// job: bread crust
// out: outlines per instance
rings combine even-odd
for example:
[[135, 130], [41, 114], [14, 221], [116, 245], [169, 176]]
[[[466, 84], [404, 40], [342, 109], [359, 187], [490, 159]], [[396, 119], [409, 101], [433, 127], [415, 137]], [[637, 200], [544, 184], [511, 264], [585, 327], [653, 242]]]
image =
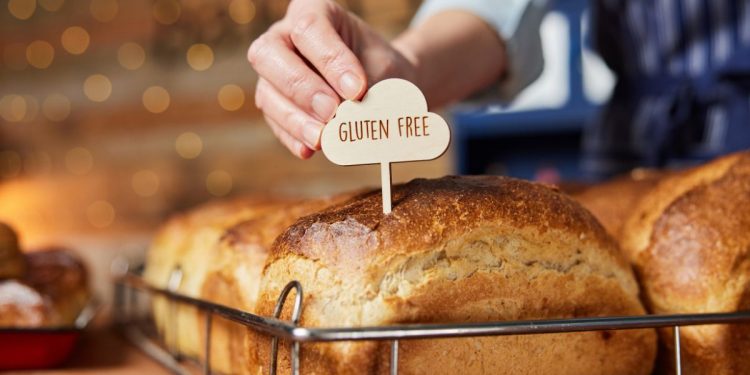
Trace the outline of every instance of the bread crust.
[[[270, 315], [281, 288], [294, 278], [303, 284], [305, 300], [301, 324], [309, 327], [365, 326], [423, 322], [435, 323], [642, 314], [644, 310], [638, 299], [638, 287], [627, 262], [600, 224], [582, 207], [563, 194], [537, 184], [507, 178], [485, 177], [449, 177], [433, 180], [416, 180], [394, 188], [393, 214], [382, 215], [379, 193], [375, 191], [299, 220], [277, 239], [265, 270], [257, 310], [260, 315]], [[404, 341], [400, 345], [400, 373], [454, 373], [468, 369], [469, 373], [590, 374], [649, 374], [655, 354], [655, 334], [651, 329], [611, 333], [557, 334], [531, 336]], [[307, 374], [387, 374], [388, 343], [346, 342], [329, 344], [303, 344], [302, 371]], [[268, 340], [257, 336], [248, 339], [260, 343], [257, 353], [262, 365], [268, 364]], [[281, 373], [289, 373], [287, 345], [281, 345]], [[281, 315], [289, 319], [289, 307]]]
[[[669, 177], [659, 183], [637, 208], [634, 214], [626, 224], [623, 245], [633, 258], [644, 290], [647, 303], [654, 313], [700, 313], [745, 310], [750, 308], [750, 151], [731, 155]], [[745, 325], [712, 325], [708, 326], [683, 327], [682, 332], [683, 367], [687, 374], [746, 374], [750, 369], [750, 358], [746, 355], [750, 347], [750, 328]], [[661, 335], [667, 348], [672, 350], [672, 335], [670, 330], [662, 330]]]

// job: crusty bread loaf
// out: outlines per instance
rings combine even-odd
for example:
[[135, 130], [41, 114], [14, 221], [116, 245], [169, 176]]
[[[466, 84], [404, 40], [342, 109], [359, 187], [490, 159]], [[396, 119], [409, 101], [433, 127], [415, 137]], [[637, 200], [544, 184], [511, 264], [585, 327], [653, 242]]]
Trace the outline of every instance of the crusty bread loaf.
[[[541, 185], [502, 177], [448, 177], [434, 180], [417, 180], [393, 188], [393, 213], [383, 215], [379, 191], [366, 194], [326, 210], [300, 219], [277, 239], [264, 271], [257, 310], [260, 315], [271, 315], [280, 290], [291, 280], [299, 280], [305, 290], [301, 325], [312, 327], [351, 327], [411, 323], [479, 322], [485, 321], [644, 314], [638, 298], [638, 286], [626, 261], [599, 223], [569, 197]], [[656, 337], [653, 330], [620, 331], [436, 340], [401, 341], [399, 352], [399, 374], [649, 374], [653, 364]], [[389, 342], [345, 342], [302, 345], [301, 368], [303, 374], [382, 374], [388, 371]], [[267, 371], [270, 339], [253, 334], [247, 339], [251, 349], [257, 341], [260, 364]], [[280, 373], [290, 373], [287, 343], [280, 346]], [[290, 319], [291, 302], [287, 304], [281, 318]]]
[[[210, 268], [206, 276], [201, 289], [202, 298], [245, 311], [254, 312], [263, 269], [272, 244], [278, 235], [299, 218], [315, 212], [348, 198], [351, 194], [343, 194], [334, 197], [302, 201], [290, 202], [273, 211], [257, 217], [240, 222], [226, 230], [214, 250]], [[245, 344], [246, 329], [221, 317], [215, 317], [212, 326], [212, 347], [211, 360], [213, 370], [225, 373], [256, 373], [256, 367], [250, 365], [257, 362], [255, 351], [246, 351]], [[204, 332], [205, 325], [202, 320], [200, 333]]]
[[[175, 291], [193, 297], [201, 297], [202, 286], [211, 264], [213, 250], [226, 229], [241, 221], [262, 215], [284, 205], [283, 201], [276, 198], [254, 196], [207, 203], [186, 213], [173, 216], [157, 233], [147, 254], [144, 279], [156, 287], [167, 288], [173, 270], [179, 268], [182, 273], [182, 278]], [[156, 297], [152, 301], [153, 314], [156, 325], [167, 343], [172, 349], [190, 357], [199, 358], [203, 352], [202, 334], [199, 330], [202, 315], [194, 307], [183, 305], [171, 305], [166, 299]]]
[[618, 241], [622, 236], [622, 227], [640, 199], [650, 191], [663, 176], [669, 172], [643, 169], [636, 169], [627, 174], [616, 177], [608, 181], [583, 188], [579, 188], [573, 192], [569, 193], [572, 197], [593, 214], [610, 234]]
[[[635, 263], [648, 304], [654, 313], [724, 312], [750, 309], [750, 151], [725, 157], [704, 165], [665, 178], [641, 201], [624, 228], [623, 246]], [[750, 374], [750, 325], [708, 325], [682, 328], [683, 369], [685, 374]], [[672, 333], [664, 329], [662, 339], [671, 350]]]
[[26, 266], [23, 254], [20, 249], [18, 238], [14, 230], [4, 223], [0, 222], [0, 279], [13, 278], [19, 278], [24, 275]]
[[[149, 252], [146, 274], [147, 280], [157, 286], [166, 287], [172, 268], [180, 266], [184, 274], [178, 292], [250, 312], [254, 312], [261, 274], [271, 245], [278, 235], [300, 217], [317, 211], [347, 198], [348, 194], [335, 197], [309, 200], [247, 198], [237, 201], [217, 202], [197, 208], [188, 213], [174, 217], [161, 230]], [[165, 339], [170, 341], [182, 353], [200, 360], [204, 359], [205, 315], [190, 307], [177, 308], [177, 315], [171, 315], [169, 305], [160, 298], [154, 305], [154, 315]], [[214, 316], [212, 321], [211, 358], [212, 369], [220, 373], [250, 373], [248, 365], [257, 361], [247, 357], [256, 355], [254, 351], [249, 354], [244, 351], [244, 328], [219, 316]], [[176, 336], [171, 336], [173, 328], [179, 330]]]

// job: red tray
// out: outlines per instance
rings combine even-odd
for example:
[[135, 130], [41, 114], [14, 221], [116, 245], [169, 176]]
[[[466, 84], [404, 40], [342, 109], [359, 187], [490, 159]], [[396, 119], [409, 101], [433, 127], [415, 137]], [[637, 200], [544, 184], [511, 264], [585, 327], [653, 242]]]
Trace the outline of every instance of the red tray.
[[30, 369], [54, 368], [61, 365], [70, 357], [81, 334], [88, 325], [98, 309], [98, 305], [93, 299], [80, 314], [76, 321], [74, 326], [68, 327], [33, 328], [0, 328], [0, 371]]
[[79, 328], [12, 328], [8, 329], [0, 329], [0, 370], [36, 369], [57, 367], [69, 358], [83, 329]]

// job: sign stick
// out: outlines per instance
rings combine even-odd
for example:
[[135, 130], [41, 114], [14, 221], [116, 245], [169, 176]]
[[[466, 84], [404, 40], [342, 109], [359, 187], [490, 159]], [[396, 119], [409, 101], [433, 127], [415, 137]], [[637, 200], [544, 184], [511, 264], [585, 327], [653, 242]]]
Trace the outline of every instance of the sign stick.
[[392, 183], [391, 172], [391, 166], [390, 162], [381, 162], [381, 184], [382, 188], [381, 190], [382, 198], [383, 214], [390, 214], [392, 209], [391, 194], [391, 187]]

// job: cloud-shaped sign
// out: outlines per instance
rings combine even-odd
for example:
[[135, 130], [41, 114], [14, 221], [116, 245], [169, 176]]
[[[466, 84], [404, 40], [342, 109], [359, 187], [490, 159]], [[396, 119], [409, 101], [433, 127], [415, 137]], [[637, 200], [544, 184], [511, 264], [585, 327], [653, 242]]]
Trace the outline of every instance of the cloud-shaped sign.
[[400, 79], [386, 79], [372, 86], [360, 102], [348, 100], [341, 103], [334, 118], [326, 124], [321, 137], [321, 146], [324, 154], [331, 162], [341, 165], [354, 165], [427, 160], [435, 159], [444, 153], [450, 141], [450, 130], [445, 120], [435, 113], [428, 112], [427, 104], [423, 94], [415, 85], [408, 81]]

